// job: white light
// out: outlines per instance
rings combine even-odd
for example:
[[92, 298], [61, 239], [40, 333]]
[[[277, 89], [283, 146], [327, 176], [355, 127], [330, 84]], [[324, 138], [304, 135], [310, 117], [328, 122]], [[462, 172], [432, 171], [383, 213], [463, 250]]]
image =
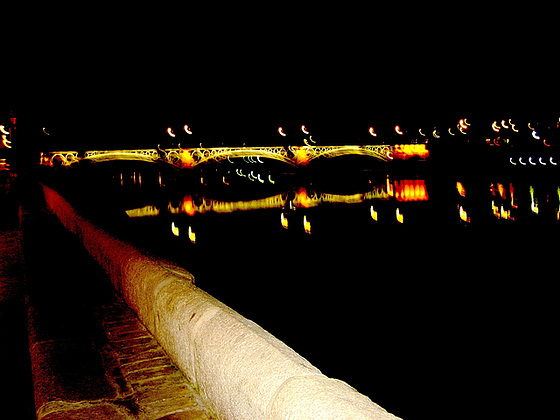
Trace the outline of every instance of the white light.
[[301, 129], [301, 130], [303, 133], [308, 135], [309, 133], [309, 132], [304, 124], [303, 126], [302, 124]]
[[278, 127], [278, 132], [280, 135], [285, 137], [287, 135], [283, 132], [283, 128], [282, 127]]
[[533, 130], [532, 133], [532, 135], [535, 139], [540, 140], [540, 137], [537, 135], [536, 130]]
[[374, 127], [369, 127], [369, 134], [375, 137], [378, 135], [374, 132]]
[[532, 157], [529, 157], [529, 162], [531, 165], [535, 165], [537, 164], [532, 161]]
[[7, 131], [6, 132], [5, 127], [4, 125], [0, 125], [0, 132], [7, 135], [9, 134], [9, 131]]
[[512, 159], [514, 158], [510, 157], [510, 162], [512, 165], [516, 165], [516, 163], [512, 161], [514, 160]]
[[557, 165], [557, 163], [553, 162], [553, 157], [549, 157], [551, 158], [549, 160], [552, 165]]
[[546, 165], [547, 164], [542, 161], [542, 157], [539, 157], [539, 161], [542, 165]]
[[171, 137], [175, 137], [175, 133], [174, 135], [172, 128], [170, 127], [167, 128], [167, 132]]
[[520, 164], [525, 165], [527, 164], [522, 161], [522, 157], [520, 157], [519, 160]]
[[185, 132], [190, 135], [192, 134], [192, 132], [189, 127], [189, 126], [185, 124], [184, 127], [183, 126]]

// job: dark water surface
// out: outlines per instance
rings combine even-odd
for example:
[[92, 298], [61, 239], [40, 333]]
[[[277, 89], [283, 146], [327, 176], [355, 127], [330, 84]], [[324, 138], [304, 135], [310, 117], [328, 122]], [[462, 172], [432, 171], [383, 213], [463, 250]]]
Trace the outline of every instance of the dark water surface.
[[50, 180], [83, 212], [109, 229], [163, 257], [175, 260], [194, 274], [198, 286], [275, 335], [331, 377], [342, 379], [394, 414], [407, 419], [428, 418], [519, 418], [547, 407], [557, 370], [555, 333], [558, 219], [560, 180], [555, 172], [464, 171], [418, 163], [397, 170], [381, 163], [356, 159], [341, 160], [336, 167], [318, 167], [296, 172], [282, 165], [235, 160], [193, 171], [177, 172], [148, 163], [106, 163], [70, 169]]

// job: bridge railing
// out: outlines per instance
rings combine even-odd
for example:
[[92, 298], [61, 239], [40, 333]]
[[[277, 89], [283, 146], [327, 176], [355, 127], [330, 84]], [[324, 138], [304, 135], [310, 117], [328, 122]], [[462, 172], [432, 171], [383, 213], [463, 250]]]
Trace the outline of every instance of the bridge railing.
[[306, 166], [313, 160], [319, 158], [330, 158], [348, 155], [361, 155], [370, 156], [381, 161], [386, 161], [406, 159], [416, 156], [425, 160], [430, 154], [425, 144], [413, 144], [411, 145], [354, 145], [332, 146], [317, 146], [313, 145], [299, 146], [241, 147], [197, 148], [187, 149], [141, 149], [119, 150], [87, 151], [82, 155], [76, 151], [54, 151], [41, 154], [40, 164], [52, 166], [56, 165], [69, 166], [83, 160], [98, 162], [117, 160], [137, 160], [150, 162], [163, 161], [180, 168], [191, 168], [207, 162], [218, 162], [229, 158], [250, 157], [256, 157], [276, 160], [294, 166]]

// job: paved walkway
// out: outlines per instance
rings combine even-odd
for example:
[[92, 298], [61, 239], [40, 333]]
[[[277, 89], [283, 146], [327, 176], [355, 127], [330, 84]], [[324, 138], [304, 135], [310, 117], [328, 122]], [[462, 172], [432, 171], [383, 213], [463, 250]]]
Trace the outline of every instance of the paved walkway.
[[40, 200], [25, 204], [26, 211], [21, 230], [10, 223], [9, 229], [0, 230], [0, 331], [8, 344], [0, 346], [0, 360], [8, 361], [10, 379], [2, 381], [7, 388], [0, 393], [1, 418], [35, 419], [44, 420], [87, 419], [204, 420], [214, 418], [204, 405], [188, 380], [175, 366], [151, 334], [146, 330], [133, 313], [114, 292], [108, 279], [74, 236], [66, 231], [55, 217], [42, 211]]

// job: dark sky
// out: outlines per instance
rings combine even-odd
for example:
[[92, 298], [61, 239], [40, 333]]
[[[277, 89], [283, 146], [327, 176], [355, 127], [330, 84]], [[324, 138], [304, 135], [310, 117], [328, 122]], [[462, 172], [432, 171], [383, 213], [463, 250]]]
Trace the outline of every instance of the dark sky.
[[469, 114], [505, 116], [557, 108], [556, 46], [540, 26], [527, 27], [528, 18], [505, 27], [499, 25], [510, 18], [489, 10], [477, 12], [465, 7], [445, 15], [429, 16], [424, 7], [420, 10], [395, 10], [383, 15], [379, 11], [330, 8], [311, 10], [278, 8], [270, 12], [254, 13], [240, 20], [223, 13], [198, 16], [179, 14], [177, 23], [167, 12], [147, 9], [141, 18], [136, 10], [118, 11], [87, 20], [73, 19], [62, 25], [45, 19], [45, 26], [33, 43], [19, 46], [17, 60], [4, 68], [13, 73], [6, 77], [1, 101], [15, 106], [23, 122], [24, 115], [40, 125], [47, 124], [70, 146], [103, 147], [151, 143], [167, 126], [187, 123], [226, 133], [233, 126], [252, 133], [279, 124], [312, 121], [324, 126], [345, 126], [365, 123], [415, 121], [435, 121]]

